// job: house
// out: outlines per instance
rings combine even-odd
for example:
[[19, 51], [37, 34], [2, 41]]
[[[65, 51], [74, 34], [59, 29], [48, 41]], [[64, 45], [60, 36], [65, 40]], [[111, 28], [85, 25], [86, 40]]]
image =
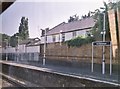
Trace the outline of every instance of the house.
[[[56, 26], [51, 29], [48, 30], [47, 28], [46, 34], [46, 43], [62, 42], [69, 40], [78, 36], [80, 36], [84, 38], [85, 37], [89, 34], [89, 32], [94, 25], [95, 25], [95, 21], [93, 17], [87, 17], [89, 18], [82, 19], [80, 20], [67, 23], [63, 22]], [[45, 37], [45, 34], [42, 34], [41, 39], [41, 43], [44, 43], [45, 39], [44, 41], [45, 38], [44, 35]], [[45, 30], [41, 30], [43, 31]], [[43, 33], [45, 32], [41, 32]]]
[[36, 52], [40, 52], [40, 47], [39, 49], [40, 45], [40, 39], [38, 38], [30, 38], [19, 42], [18, 49], [19, 53], [31, 53], [34, 52], [32, 53]]
[[19, 43], [18, 47], [16, 51], [18, 54], [18, 56], [19, 60], [28, 61], [39, 61], [40, 47], [40, 39], [38, 38], [31, 38], [33, 39], [30, 38], [25, 40], [19, 42]]

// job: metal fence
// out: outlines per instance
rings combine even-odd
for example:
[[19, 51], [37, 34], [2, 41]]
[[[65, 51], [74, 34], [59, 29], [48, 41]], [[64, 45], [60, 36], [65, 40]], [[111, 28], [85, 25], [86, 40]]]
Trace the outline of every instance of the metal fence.
[[0, 55], [0, 59], [3, 60], [16, 61], [39, 61], [40, 57], [39, 53], [35, 52], [37, 53], [1, 53]]

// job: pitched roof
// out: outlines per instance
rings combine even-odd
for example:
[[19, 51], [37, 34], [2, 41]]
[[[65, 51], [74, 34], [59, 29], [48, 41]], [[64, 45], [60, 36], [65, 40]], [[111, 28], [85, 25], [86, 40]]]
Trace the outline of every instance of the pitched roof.
[[47, 35], [57, 34], [60, 33], [61, 29], [63, 33], [66, 32], [77, 30], [84, 30], [84, 29], [93, 27], [95, 24], [95, 19], [94, 21], [93, 17], [88, 17], [90, 18], [86, 18], [81, 20], [75, 21], [68, 23], [67, 23], [64, 22], [60, 24], [51, 29], [49, 29], [51, 30], [47, 32]]
[[40, 39], [38, 38], [30, 38], [19, 42], [19, 45], [23, 45], [23, 44], [27, 45], [36, 43], [40, 41]]

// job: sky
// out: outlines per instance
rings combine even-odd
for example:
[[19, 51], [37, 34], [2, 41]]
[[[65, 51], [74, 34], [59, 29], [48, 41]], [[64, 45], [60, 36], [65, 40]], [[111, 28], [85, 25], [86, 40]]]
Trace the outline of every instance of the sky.
[[[5, 33], [11, 36], [15, 33], [18, 32], [21, 18], [24, 16], [28, 18], [29, 31], [30, 37], [31, 38], [39, 37], [40, 39], [41, 33], [40, 29], [44, 29], [50, 27], [48, 28], [52, 28], [57, 25], [63, 22], [67, 22], [67, 21], [71, 15], [72, 16], [76, 14], [80, 17], [83, 15], [87, 14], [90, 11], [94, 11], [94, 10], [99, 8], [103, 6], [103, 0], [19, 0], [18, 0], [12, 4], [9, 8], [0, 15], [0, 32]], [[107, 2], [109, 0], [104, 0], [105, 1]]]

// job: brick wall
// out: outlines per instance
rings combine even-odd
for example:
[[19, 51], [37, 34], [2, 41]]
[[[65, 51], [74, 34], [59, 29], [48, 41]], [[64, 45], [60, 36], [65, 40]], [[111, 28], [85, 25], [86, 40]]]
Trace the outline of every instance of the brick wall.
[[[92, 46], [91, 44], [87, 44], [80, 47], [69, 47], [65, 44], [62, 44], [61, 47], [59, 43], [50, 43], [52, 44], [47, 44], [46, 53], [46, 55], [47, 59], [51, 59], [65, 61], [72, 62], [70, 61], [83, 62], [89, 62], [89, 63], [91, 62], [92, 54]], [[94, 46], [94, 62], [97, 63], [101, 63], [102, 61], [102, 47], [100, 46]], [[110, 57], [109, 53], [110, 51], [109, 46], [106, 46], [105, 49], [105, 55], [106, 63], [109, 63], [109, 55]], [[41, 46], [41, 55], [43, 55], [43, 48], [44, 48], [42, 44]]]

